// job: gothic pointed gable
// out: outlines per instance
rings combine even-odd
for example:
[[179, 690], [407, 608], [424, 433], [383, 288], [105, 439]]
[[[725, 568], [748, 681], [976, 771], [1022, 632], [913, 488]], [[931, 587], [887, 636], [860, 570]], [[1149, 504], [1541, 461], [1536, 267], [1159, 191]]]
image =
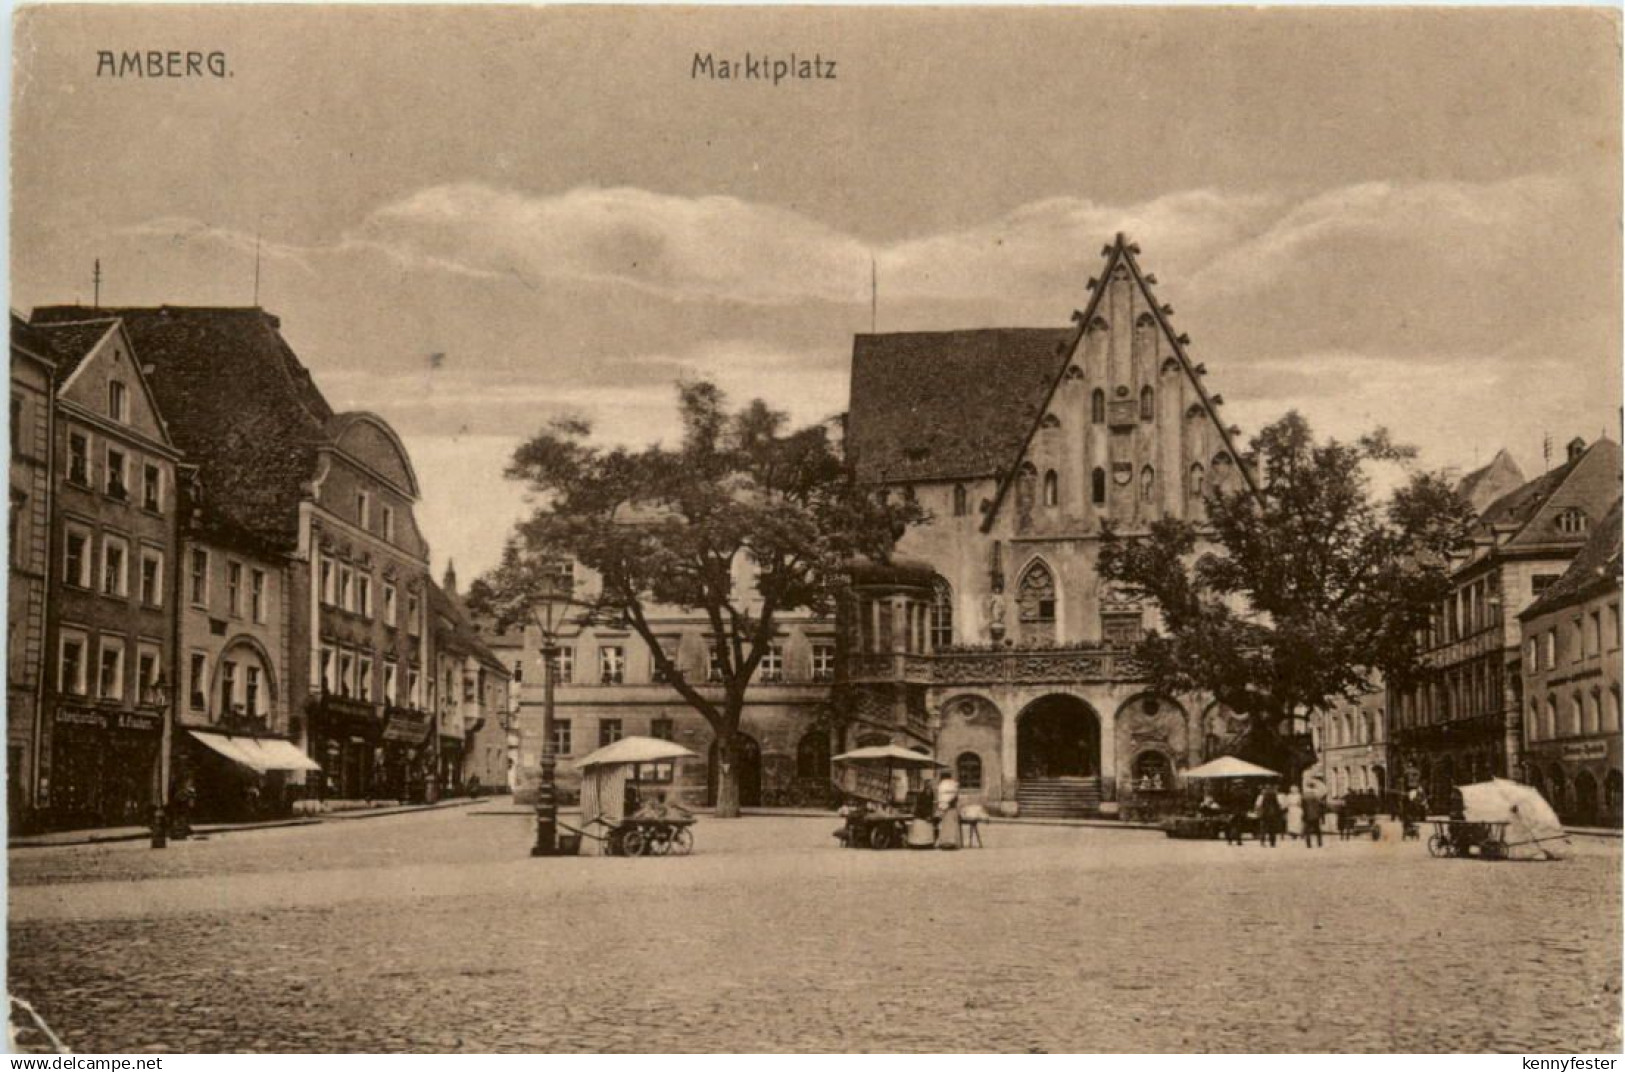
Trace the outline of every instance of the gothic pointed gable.
[[[30, 330], [48, 348], [55, 365], [58, 398], [89, 412], [123, 425], [159, 444], [174, 446], [149, 382], [147, 373], [122, 320], [111, 316], [97, 316], [86, 319], [30, 326]], [[121, 392], [122, 414], [112, 413], [112, 391]]]
[[[1002, 479], [982, 529], [990, 532], [1010, 504], [1025, 516], [1032, 502], [1048, 495], [1023, 488], [1023, 480], [1052, 471], [1042, 444], [1044, 439], [1070, 423], [1084, 423], [1134, 437], [1147, 428], [1158, 443], [1152, 448], [1110, 436], [1087, 443], [1070, 436], [1071, 460], [1087, 454], [1093, 461], [1070, 483], [1077, 498], [1089, 506], [1117, 507], [1109, 512], [1120, 516], [1126, 500], [1176, 508], [1199, 495], [1204, 483], [1234, 472], [1253, 487], [1255, 478], [1237, 450], [1231, 430], [1219, 418], [1220, 397], [1206, 391], [1202, 368], [1188, 356], [1188, 338], [1174, 331], [1170, 319], [1174, 311], [1153, 293], [1154, 280], [1137, 264], [1138, 247], [1120, 233], [1104, 250], [1101, 278], [1089, 280], [1090, 297], [1061, 346], [1066, 359], [1052, 374], [1043, 401], [1030, 415], [1020, 447], [1000, 469]], [[1106, 502], [1099, 502], [1097, 469], [1106, 476]]]

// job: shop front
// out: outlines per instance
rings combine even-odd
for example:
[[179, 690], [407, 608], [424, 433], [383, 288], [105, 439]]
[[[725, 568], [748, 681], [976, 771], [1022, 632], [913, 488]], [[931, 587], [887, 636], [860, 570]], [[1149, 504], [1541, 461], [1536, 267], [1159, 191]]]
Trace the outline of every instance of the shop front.
[[290, 783], [290, 775], [298, 772], [321, 773], [322, 768], [289, 739], [273, 735], [193, 729], [189, 730], [177, 761], [176, 807], [184, 808], [193, 821], [255, 821], [290, 814], [298, 787]]
[[52, 826], [60, 828], [145, 825], [150, 821], [162, 738], [162, 718], [160, 713], [110, 709], [60, 702], [53, 711], [47, 805]]
[[1615, 735], [1533, 743], [1529, 744], [1525, 765], [1526, 781], [1542, 792], [1562, 820], [1569, 825], [1620, 827], [1622, 822], [1622, 780], [1621, 737]]
[[318, 799], [367, 800], [387, 798], [380, 784], [383, 771], [383, 725], [371, 704], [344, 697], [325, 695], [311, 703], [308, 709], [312, 758], [323, 773], [307, 778], [309, 794]]
[[387, 708], [382, 733], [380, 782], [383, 796], [404, 802], [421, 803], [437, 799], [437, 790], [433, 788], [436, 771], [432, 720], [428, 713], [404, 708]]

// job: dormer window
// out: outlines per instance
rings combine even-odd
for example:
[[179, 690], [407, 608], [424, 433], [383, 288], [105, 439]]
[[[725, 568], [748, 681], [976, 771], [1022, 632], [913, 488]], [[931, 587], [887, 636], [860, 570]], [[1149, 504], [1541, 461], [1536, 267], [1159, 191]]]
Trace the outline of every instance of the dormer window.
[[1566, 534], [1575, 535], [1585, 533], [1589, 527], [1589, 518], [1584, 511], [1577, 507], [1570, 507], [1559, 513], [1556, 520], [1556, 524], [1559, 530]]
[[128, 409], [128, 393], [126, 385], [120, 380], [111, 380], [108, 385], [108, 408], [109, 414], [112, 419], [121, 423], [127, 423], [129, 418]]

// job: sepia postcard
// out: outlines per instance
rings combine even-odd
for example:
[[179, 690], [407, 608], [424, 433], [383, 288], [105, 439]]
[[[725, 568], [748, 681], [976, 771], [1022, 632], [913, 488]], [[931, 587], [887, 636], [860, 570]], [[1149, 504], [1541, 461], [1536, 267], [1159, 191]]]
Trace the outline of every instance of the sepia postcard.
[[6, 980], [11, 1052], [137, 1055], [115, 1069], [163, 1068], [158, 1055], [354, 1053], [1505, 1053], [1552, 1072], [1613, 1068], [1621, 1038], [1621, 19], [1618, 7], [1271, 7], [176, 5], [19, 5], [11, 18]]

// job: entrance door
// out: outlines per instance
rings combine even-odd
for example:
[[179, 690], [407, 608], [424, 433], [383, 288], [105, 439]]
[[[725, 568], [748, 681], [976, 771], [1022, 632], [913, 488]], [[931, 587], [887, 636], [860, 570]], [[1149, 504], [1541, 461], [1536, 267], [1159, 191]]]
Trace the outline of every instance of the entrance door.
[[1087, 704], [1073, 697], [1057, 695], [1042, 698], [1028, 707], [1018, 719], [1017, 764], [1019, 777], [1025, 781], [1071, 777], [1094, 777], [1100, 775], [1100, 725], [1097, 717]]
[[[739, 802], [741, 807], [755, 807], [761, 805], [761, 760], [759, 744], [748, 735], [741, 733], [738, 737], [738, 751], [737, 762], [739, 782]], [[717, 798], [719, 765], [717, 744], [713, 742], [709, 751], [707, 769], [707, 805], [714, 806]]]

